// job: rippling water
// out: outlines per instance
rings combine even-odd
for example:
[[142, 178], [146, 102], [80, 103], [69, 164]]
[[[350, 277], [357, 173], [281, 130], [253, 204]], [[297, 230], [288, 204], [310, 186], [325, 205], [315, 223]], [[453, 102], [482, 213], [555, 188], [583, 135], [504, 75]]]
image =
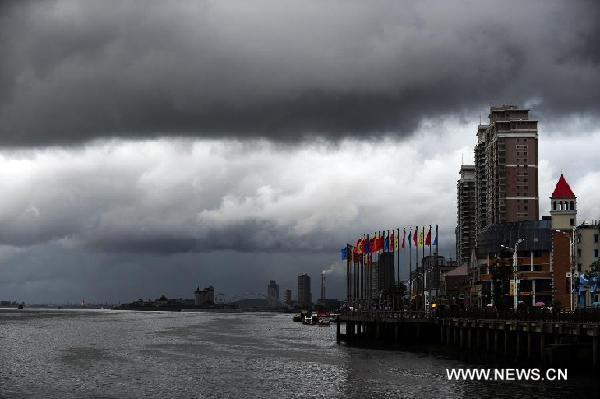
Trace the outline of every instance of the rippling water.
[[349, 348], [335, 344], [335, 326], [328, 327], [306, 326], [291, 321], [291, 314], [245, 313], [239, 314], [106, 311], [0, 311], [0, 398], [20, 397], [95, 398], [173, 397], [196, 398], [228, 397], [239, 398], [256, 397], [279, 398], [286, 397], [373, 398], [384, 397], [483, 397], [526, 398], [535, 397], [556, 398], [571, 395], [575, 397], [597, 397], [598, 387], [592, 378], [570, 377], [568, 383], [528, 382], [459, 382], [447, 380], [445, 368], [470, 367], [458, 361], [425, 354]]

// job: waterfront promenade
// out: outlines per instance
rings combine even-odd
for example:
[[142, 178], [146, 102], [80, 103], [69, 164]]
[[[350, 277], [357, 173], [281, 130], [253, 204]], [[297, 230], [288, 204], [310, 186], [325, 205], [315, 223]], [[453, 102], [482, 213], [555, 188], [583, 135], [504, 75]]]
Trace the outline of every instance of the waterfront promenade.
[[336, 334], [337, 342], [353, 346], [387, 348], [391, 349], [417, 347], [434, 344], [468, 355], [472, 355], [486, 360], [519, 363], [539, 364], [549, 366], [569, 365], [574, 366], [599, 368], [600, 311], [554, 312], [512, 312], [444, 311], [427, 314], [422, 311], [355, 311], [343, 313], [337, 320]]

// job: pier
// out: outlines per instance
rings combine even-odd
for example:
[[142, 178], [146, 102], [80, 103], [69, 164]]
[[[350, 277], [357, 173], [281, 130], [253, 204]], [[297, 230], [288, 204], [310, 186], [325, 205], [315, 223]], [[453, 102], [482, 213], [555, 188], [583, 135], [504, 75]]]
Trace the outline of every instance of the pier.
[[436, 345], [443, 349], [488, 361], [546, 366], [550, 367], [563, 366], [592, 367], [598, 371], [600, 364], [600, 311], [527, 314], [511, 313], [501, 314], [493, 312], [451, 312], [427, 314], [421, 311], [357, 311], [343, 313], [337, 318], [336, 342], [352, 346], [392, 349], [419, 347], [426, 345]]

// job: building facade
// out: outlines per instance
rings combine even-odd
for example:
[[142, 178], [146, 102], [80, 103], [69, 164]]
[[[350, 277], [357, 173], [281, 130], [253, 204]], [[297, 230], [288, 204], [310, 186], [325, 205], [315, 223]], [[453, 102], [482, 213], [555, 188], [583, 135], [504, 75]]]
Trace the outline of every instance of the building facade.
[[[550, 216], [545, 216], [539, 221], [524, 221], [491, 225], [481, 232], [475, 256], [472, 260], [469, 274], [472, 286], [471, 301], [475, 306], [497, 305], [500, 299], [506, 307], [516, 293], [519, 302], [530, 306], [549, 305], [557, 306], [570, 310], [585, 306], [589, 306], [600, 299], [599, 280], [598, 272], [593, 270], [592, 266], [598, 259], [599, 239], [600, 231], [597, 223], [585, 223], [577, 226], [577, 202], [576, 197], [562, 173], [550, 198]], [[519, 240], [517, 255], [516, 290], [512, 281], [516, 277], [513, 268], [513, 249]]]
[[194, 292], [194, 306], [201, 306], [212, 305], [215, 303], [214, 288], [212, 285], [200, 291], [199, 285]]
[[[488, 305], [494, 305], [499, 308], [513, 308], [515, 290], [514, 281], [516, 276], [516, 288], [517, 302], [521, 302], [529, 306], [534, 306], [540, 303], [550, 305], [553, 298], [554, 276], [552, 266], [553, 234], [551, 220], [545, 219], [538, 221], [523, 221], [491, 225], [481, 233], [476, 253], [477, 260], [470, 271], [470, 278], [475, 289], [470, 300], [470, 304], [477, 307], [484, 307]], [[514, 269], [515, 249], [517, 267], [516, 274]]]
[[275, 283], [277, 282], [274, 280], [270, 280], [267, 290], [267, 299], [270, 306], [275, 306], [278, 304], [279, 300], [279, 285]]
[[[487, 206], [486, 199], [487, 187], [485, 153], [485, 142], [487, 125], [478, 125], [477, 139], [477, 143], [474, 150], [475, 170], [475, 240], [482, 230], [488, 225], [487, 218]], [[457, 251], [457, 259], [459, 260], [458, 255]]]
[[292, 303], [292, 290], [288, 289], [286, 289], [284, 295], [284, 300], [287, 305], [291, 305]]
[[311, 307], [312, 303], [311, 284], [311, 277], [307, 274], [303, 274], [298, 276], [298, 305], [301, 307]]
[[600, 222], [596, 220], [590, 223], [583, 223], [578, 226], [576, 234], [577, 246], [577, 270], [581, 272], [586, 272], [591, 271], [591, 266], [599, 260], [599, 255], [600, 245], [599, 241], [600, 233]]
[[539, 220], [538, 171], [538, 136], [537, 121], [529, 118], [529, 110], [512, 105], [490, 107], [489, 121], [488, 125], [479, 125], [477, 134], [478, 142], [475, 148], [476, 208], [476, 236], [489, 225], [529, 220]]
[[476, 239], [475, 235], [476, 221], [476, 182], [475, 178], [476, 174], [474, 165], [461, 165], [460, 178], [457, 183], [457, 216], [456, 239], [456, 254], [460, 264], [468, 264], [470, 260], [471, 252], [475, 246]]

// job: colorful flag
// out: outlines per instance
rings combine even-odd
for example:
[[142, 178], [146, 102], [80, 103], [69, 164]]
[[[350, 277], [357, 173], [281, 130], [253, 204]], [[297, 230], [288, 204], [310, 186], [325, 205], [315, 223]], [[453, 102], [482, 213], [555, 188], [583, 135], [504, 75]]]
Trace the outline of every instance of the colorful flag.
[[417, 225], [415, 228], [415, 231], [413, 235], [413, 239], [415, 248], [418, 248], [418, 230], [419, 230]]
[[376, 251], [383, 251], [384, 249], [384, 239], [381, 237], [380, 237], [376, 239]]
[[365, 254], [369, 254], [371, 251], [370, 240], [366, 239], [364, 239], [363, 242], [363, 253]]
[[412, 246], [412, 229], [409, 233], [408, 240], [409, 248], [413, 247]]
[[438, 245], [438, 225], [436, 225], [435, 236], [435, 238], [433, 242], [433, 245]]
[[390, 252], [390, 238], [389, 234], [385, 237], [384, 242], [384, 252]]
[[390, 252], [394, 252], [398, 247], [396, 242], [397, 238], [395, 235], [394, 231], [392, 231], [391, 235], [389, 235], [390, 240], [389, 242], [390, 248]]
[[348, 247], [345, 247], [340, 250], [341, 258], [341, 260], [347, 260], [348, 258]]
[[431, 246], [431, 226], [430, 224], [429, 228], [425, 241], [425, 245]]
[[423, 228], [422, 228], [418, 238], [418, 244], [420, 247], [424, 247], [424, 231], [425, 227], [423, 225]]
[[[402, 248], [405, 248], [406, 232], [404, 227], [403, 232], [403, 237], [402, 244]], [[409, 242], [410, 240], [410, 235], [409, 237]], [[399, 236], [397, 239], [398, 240]]]
[[357, 242], [357, 254], [362, 255], [364, 252], [364, 244], [362, 239], [359, 239]]

